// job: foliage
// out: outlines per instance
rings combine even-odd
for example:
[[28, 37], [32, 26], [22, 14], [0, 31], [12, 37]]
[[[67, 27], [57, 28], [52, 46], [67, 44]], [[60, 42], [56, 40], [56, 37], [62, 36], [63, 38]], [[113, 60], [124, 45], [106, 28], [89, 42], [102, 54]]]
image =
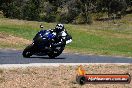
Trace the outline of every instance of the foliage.
[[[109, 13], [107, 14], [110, 18], [111, 15], [112, 17], [114, 13], [116, 16], [120, 16], [120, 19], [122, 15], [125, 15], [125, 12], [127, 8], [131, 8], [132, 6], [132, 1], [130, 0], [1, 0], [0, 3], [0, 10], [2, 10], [4, 14], [5, 17], [10, 18], [14, 18], [28, 20], [44, 21], [49, 22], [56, 22], [69, 23], [73, 23], [77, 20], [80, 23], [92, 23], [92, 19], [91, 14], [104, 13]], [[83, 13], [83, 17], [82, 15]]]

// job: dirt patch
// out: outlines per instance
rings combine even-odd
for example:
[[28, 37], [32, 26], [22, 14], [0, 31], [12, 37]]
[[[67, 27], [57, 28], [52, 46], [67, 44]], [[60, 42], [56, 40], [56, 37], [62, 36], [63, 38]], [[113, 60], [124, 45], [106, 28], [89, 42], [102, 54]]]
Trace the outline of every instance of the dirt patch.
[[[129, 84], [87, 84], [82, 86], [76, 83], [75, 76], [76, 78], [76, 69], [79, 67], [77, 66], [61, 66], [57, 67], [32, 67], [28, 68], [8, 69], [0, 69], [3, 70], [0, 74], [0, 80], [1, 78], [0, 84], [0, 88], [47, 88], [45, 87], [50, 88], [131, 88], [132, 86], [132, 82]], [[103, 65], [98, 65], [92, 64], [94, 65], [85, 65], [84, 67], [89, 75], [90, 74], [121, 74], [128, 73], [132, 74], [132, 65], [117, 65], [113, 64]]]
[[14, 45], [26, 44], [30, 44], [32, 42], [30, 41], [29, 40], [18, 37], [15, 37], [15, 36], [4, 33], [1, 33], [0, 31], [0, 42], [3, 43]]

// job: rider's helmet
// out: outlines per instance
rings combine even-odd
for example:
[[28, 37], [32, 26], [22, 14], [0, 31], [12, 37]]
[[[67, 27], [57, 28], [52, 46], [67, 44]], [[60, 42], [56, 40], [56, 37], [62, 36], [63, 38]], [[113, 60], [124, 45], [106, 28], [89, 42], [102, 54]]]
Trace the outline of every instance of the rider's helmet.
[[55, 28], [55, 31], [58, 33], [63, 31], [64, 29], [64, 25], [62, 24], [57, 24]]

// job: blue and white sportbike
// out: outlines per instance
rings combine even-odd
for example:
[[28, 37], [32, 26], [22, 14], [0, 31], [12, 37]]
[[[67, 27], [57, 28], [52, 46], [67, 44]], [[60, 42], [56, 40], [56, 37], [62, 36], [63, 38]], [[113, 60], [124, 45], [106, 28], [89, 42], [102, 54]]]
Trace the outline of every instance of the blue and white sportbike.
[[52, 47], [53, 44], [58, 42], [57, 39], [58, 41], [56, 34], [51, 32], [50, 30], [42, 30], [40, 31], [39, 31], [33, 39], [33, 40], [32, 44], [28, 45], [24, 50], [22, 54], [24, 56], [22, 57], [28, 58], [33, 55], [42, 56], [47, 55], [51, 58], [54, 58], [58, 56], [62, 53], [64, 49], [66, 44], [67, 44], [67, 40], [69, 39], [63, 39], [64, 43], [64, 44], [58, 47]]

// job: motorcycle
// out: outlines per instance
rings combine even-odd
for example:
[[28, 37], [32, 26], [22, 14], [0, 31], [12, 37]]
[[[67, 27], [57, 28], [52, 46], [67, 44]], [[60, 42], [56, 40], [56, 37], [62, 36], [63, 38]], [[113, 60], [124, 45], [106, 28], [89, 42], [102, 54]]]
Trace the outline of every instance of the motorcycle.
[[[24, 56], [22, 57], [28, 58], [32, 56], [33, 55], [42, 56], [47, 55], [51, 58], [54, 58], [58, 56], [62, 53], [64, 49], [66, 44], [67, 44], [66, 40], [62, 40], [64, 41], [64, 44], [60, 46], [54, 47], [52, 45], [57, 42], [57, 37], [55, 33], [53, 33], [49, 30], [40, 30], [33, 39], [33, 40], [32, 44], [28, 45], [24, 50], [22, 54]], [[43, 28], [42, 26], [41, 28]]]

